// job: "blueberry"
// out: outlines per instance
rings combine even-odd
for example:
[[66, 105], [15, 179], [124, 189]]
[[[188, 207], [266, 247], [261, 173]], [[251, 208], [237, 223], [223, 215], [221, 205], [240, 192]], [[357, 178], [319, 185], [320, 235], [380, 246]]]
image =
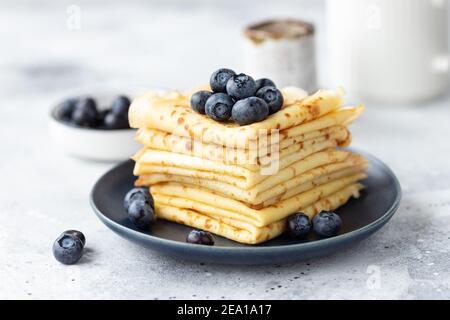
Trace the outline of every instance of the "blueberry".
[[254, 95], [256, 91], [256, 84], [253, 78], [247, 75], [243, 74], [239, 74], [234, 76], [228, 80], [226, 87], [227, 93], [236, 100], [240, 100]]
[[199, 230], [192, 230], [188, 235], [185, 241], [192, 244], [209, 245], [211, 246], [214, 245], [214, 238], [211, 233], [205, 231]]
[[122, 116], [128, 117], [128, 113], [129, 107], [131, 103], [130, 99], [126, 96], [120, 95], [115, 98], [112, 102], [111, 107], [112, 112], [119, 115], [124, 115]]
[[67, 265], [75, 264], [81, 257], [83, 252], [83, 244], [81, 239], [72, 234], [63, 234], [53, 243], [53, 254], [56, 259], [60, 262]]
[[264, 120], [268, 116], [269, 112], [269, 108], [266, 102], [259, 98], [255, 97], [251, 97], [246, 99], [240, 100], [235, 104], [232, 110], [232, 119], [237, 123], [241, 125], [245, 125], [257, 122]]
[[69, 121], [70, 120], [75, 109], [75, 108], [77, 101], [75, 98], [71, 98], [64, 101], [57, 107], [56, 115], [58, 119], [65, 121]]
[[79, 231], [75, 230], [68, 230], [62, 233], [64, 234], [61, 235], [70, 235], [74, 236], [79, 239], [80, 239], [84, 247], [86, 243], [86, 239], [83, 233]]
[[124, 129], [129, 128], [129, 123], [127, 118], [125, 115], [121, 114], [114, 113], [113, 111], [109, 111], [104, 118], [103, 123], [105, 129], [111, 129], [109, 130], [120, 129]]
[[156, 221], [156, 216], [154, 212], [154, 208], [150, 204], [149, 202], [139, 199], [131, 202], [129, 207], [127, 211], [129, 220], [139, 229], [144, 230], [148, 230], [152, 224]]
[[105, 109], [98, 111], [98, 115], [97, 117], [98, 123], [104, 125], [104, 121], [107, 114], [111, 112], [111, 109]]
[[205, 111], [208, 116], [214, 120], [224, 122], [230, 119], [234, 103], [233, 99], [228, 95], [224, 93], [216, 93], [211, 96], [206, 102]]
[[128, 209], [131, 203], [137, 200], [139, 200], [147, 202], [151, 205], [150, 206], [154, 208], [154, 201], [152, 196], [150, 193], [148, 188], [132, 188], [126, 195], [124, 199], [124, 209]]
[[75, 109], [72, 115], [72, 121], [76, 124], [80, 126], [93, 127], [97, 125], [98, 121], [98, 113], [95, 101], [89, 97], [85, 97], [87, 98], [82, 98], [78, 100], [75, 106]]
[[269, 110], [269, 114], [272, 114], [278, 112], [281, 108], [284, 102], [284, 99], [281, 92], [276, 87], [272, 86], [266, 86], [256, 91], [256, 96], [262, 99], [268, 104]]
[[266, 78], [262, 78], [255, 81], [256, 85], [256, 91], [257, 91], [262, 88], [267, 86], [271, 86], [276, 87], [275, 83], [271, 80]]
[[289, 217], [287, 221], [287, 233], [293, 238], [301, 239], [305, 238], [310, 231], [312, 226], [310, 220], [308, 216], [302, 213], [298, 213]]
[[233, 70], [222, 68], [223, 69], [216, 70], [212, 75], [210, 79], [210, 84], [211, 88], [215, 93], [222, 92], [226, 92], [226, 86], [229, 79], [236, 74]]
[[199, 91], [192, 95], [190, 103], [193, 110], [201, 114], [205, 114], [205, 105], [207, 100], [211, 97], [212, 93], [208, 91]]
[[323, 211], [315, 216], [312, 221], [313, 225], [313, 229], [318, 236], [323, 237], [332, 237], [337, 235], [340, 230], [342, 226], [342, 220], [336, 213]]

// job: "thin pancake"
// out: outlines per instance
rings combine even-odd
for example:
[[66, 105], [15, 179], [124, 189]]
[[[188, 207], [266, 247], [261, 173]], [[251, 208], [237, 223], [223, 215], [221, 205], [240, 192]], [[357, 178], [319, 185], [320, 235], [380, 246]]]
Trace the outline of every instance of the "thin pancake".
[[268, 205], [267, 201], [282, 196], [283, 198], [287, 194], [292, 194], [293, 190], [297, 190], [302, 186], [301, 190], [305, 192], [305, 184], [310, 183], [318, 184], [318, 179], [332, 180], [336, 176], [363, 171], [367, 168], [367, 161], [362, 157], [358, 155], [353, 155], [342, 162], [326, 165], [306, 171], [284, 182], [276, 184], [276, 181], [267, 179], [262, 183], [255, 186], [248, 190], [241, 189], [235, 186], [226, 183], [222, 181], [192, 178], [185, 176], [165, 174], [152, 174], [140, 176], [136, 183], [137, 186], [149, 186], [163, 182], [178, 182], [184, 184], [196, 185], [206, 189], [212, 190], [222, 195], [245, 203], [249, 206], [259, 207]]
[[327, 197], [353, 183], [363, 179], [367, 176], [361, 173], [333, 181], [282, 201], [274, 205], [258, 210], [250, 208], [241, 202], [221, 196], [205, 189], [194, 186], [175, 183], [165, 183], [152, 186], [151, 189], [156, 202], [171, 201], [167, 205], [177, 204], [182, 208], [191, 207], [197, 211], [219, 216], [230, 217], [244, 216], [252, 220], [253, 225], [260, 227], [265, 226], [279, 220], [283, 219], [302, 208], [312, 205], [321, 198]]
[[[185, 176], [202, 179], [217, 180], [222, 181], [242, 189], [247, 190], [267, 179], [272, 186], [286, 181], [306, 171], [325, 165], [333, 163], [342, 162], [351, 155], [351, 152], [345, 151], [330, 150], [319, 152], [311, 152], [311, 155], [305, 156], [292, 155], [280, 160], [277, 171], [270, 175], [266, 172], [262, 170], [258, 171], [251, 171], [245, 168], [238, 166], [232, 166], [179, 154], [175, 154], [164, 152], [147, 152], [145, 160], [139, 159], [135, 167], [134, 174], [138, 176], [143, 175], [157, 173], [169, 174]], [[184, 167], [178, 167], [181, 163]], [[300, 159], [297, 163], [293, 161]]]
[[[278, 236], [284, 231], [286, 223], [284, 219], [275, 222], [265, 227], [258, 228], [248, 224], [234, 221], [228, 218], [214, 217], [192, 210], [169, 206], [156, 203], [156, 215], [160, 218], [208, 231], [238, 242], [248, 244], [255, 244], [265, 242]], [[321, 199], [313, 205], [301, 209], [302, 212], [306, 214], [311, 218], [318, 212], [325, 210], [335, 210], [347, 202], [352, 196], [356, 198], [359, 197], [359, 191], [364, 187], [359, 184], [352, 184], [337, 192]]]
[[245, 126], [239, 126], [233, 123], [219, 123], [205, 116], [194, 112], [190, 107], [187, 97], [179, 93], [173, 93], [160, 97], [152, 93], [144, 95], [135, 99], [132, 104], [129, 111], [129, 120], [132, 128], [151, 128], [209, 143], [224, 145], [232, 144], [240, 148], [246, 148], [253, 141], [257, 141], [262, 130], [269, 130], [273, 129], [282, 130], [300, 125], [318, 118], [339, 108], [342, 104], [342, 94], [338, 92], [322, 90], [315, 94], [293, 104], [270, 116], [266, 120]]
[[[254, 165], [266, 161], [270, 156], [270, 151], [276, 149], [272, 146], [263, 146], [251, 150], [247, 149], [234, 148], [233, 146], [222, 146], [215, 144], [204, 144], [202, 142], [151, 129], [140, 129], [136, 136], [137, 141], [149, 149], [184, 154], [214, 161], [230, 164]], [[309, 147], [314, 144], [328, 140], [335, 140], [339, 146], [349, 145], [350, 135], [346, 127], [340, 126], [335, 126], [327, 128], [318, 130], [305, 134], [301, 134], [295, 137], [289, 138], [281, 141], [275, 151], [279, 149], [279, 157], [281, 158], [301, 149]]]

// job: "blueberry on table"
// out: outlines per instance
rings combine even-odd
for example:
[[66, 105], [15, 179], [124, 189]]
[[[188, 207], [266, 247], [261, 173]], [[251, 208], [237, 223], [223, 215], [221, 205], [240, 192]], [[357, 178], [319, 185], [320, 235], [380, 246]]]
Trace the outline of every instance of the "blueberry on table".
[[232, 97], [237, 100], [239, 100], [250, 97], [254, 95], [256, 91], [256, 84], [253, 78], [247, 75], [241, 73], [230, 78], [227, 83], [226, 88], [227, 93]]
[[324, 211], [315, 216], [312, 221], [313, 225], [313, 229], [315, 233], [321, 237], [326, 238], [336, 236], [340, 230], [342, 226], [342, 220], [336, 213]]
[[266, 86], [256, 91], [256, 96], [264, 100], [267, 104], [269, 108], [269, 114], [273, 114], [279, 111], [284, 103], [284, 99], [280, 90], [273, 86]]
[[128, 210], [129, 207], [132, 202], [139, 200], [147, 202], [151, 205], [150, 206], [154, 208], [154, 201], [152, 196], [150, 193], [148, 188], [144, 188], [140, 187], [141, 188], [134, 188], [129, 191], [126, 195], [124, 199], [124, 208]]
[[77, 101], [75, 98], [71, 98], [64, 101], [57, 107], [56, 115], [58, 119], [65, 121], [70, 121], [72, 117], [73, 112], [74, 112]]
[[151, 226], [156, 220], [156, 216], [154, 212], [154, 208], [150, 204], [149, 202], [142, 200], [134, 200], [129, 206], [127, 211], [129, 220], [139, 229], [144, 230], [148, 230]]
[[224, 122], [229, 120], [231, 116], [234, 103], [233, 99], [228, 95], [224, 93], [217, 93], [212, 95], [206, 102], [205, 109], [206, 114], [212, 119], [217, 121]]
[[128, 119], [126, 115], [114, 113], [113, 111], [109, 111], [104, 118], [103, 123], [105, 129], [115, 130], [116, 129], [124, 129], [129, 128], [129, 124]]
[[232, 110], [232, 119], [240, 125], [245, 125], [257, 122], [264, 120], [268, 116], [269, 112], [269, 108], [266, 102], [259, 98], [255, 97], [251, 97], [246, 99], [240, 100], [236, 102]]
[[211, 246], [214, 245], [214, 238], [211, 233], [201, 230], [192, 230], [188, 235], [186, 239], [187, 243], [203, 245], [207, 245]]
[[289, 217], [287, 221], [287, 232], [290, 237], [297, 239], [303, 239], [307, 236], [310, 231], [312, 227], [310, 220], [308, 216], [302, 213], [298, 213]]
[[71, 235], [81, 240], [83, 247], [84, 247], [86, 243], [86, 239], [83, 233], [77, 230], [68, 230], [62, 233], [64, 234], [61, 235]]
[[255, 81], [256, 87], [256, 91], [257, 91], [262, 88], [268, 86], [276, 87], [275, 83], [271, 80], [266, 78], [262, 78]]
[[205, 109], [206, 101], [211, 97], [212, 93], [208, 91], [199, 91], [192, 95], [190, 102], [191, 104], [192, 109], [198, 113], [203, 114], [205, 114]]
[[222, 92], [226, 92], [226, 86], [229, 79], [236, 74], [233, 70], [224, 68], [215, 71], [212, 75], [210, 79], [210, 86], [212, 90], [216, 93]]
[[129, 98], [123, 95], [122, 95], [115, 97], [112, 102], [111, 107], [112, 112], [119, 115], [124, 115], [122, 116], [128, 117], [128, 112], [131, 102]]
[[74, 264], [79, 261], [83, 253], [83, 244], [81, 239], [72, 234], [63, 234], [53, 243], [53, 254], [56, 259], [57, 260], [62, 263], [68, 265]]

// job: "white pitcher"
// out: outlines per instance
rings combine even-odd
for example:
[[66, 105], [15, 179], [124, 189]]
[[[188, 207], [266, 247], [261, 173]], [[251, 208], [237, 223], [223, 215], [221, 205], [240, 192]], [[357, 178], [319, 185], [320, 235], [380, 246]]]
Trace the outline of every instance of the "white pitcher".
[[449, 53], [448, 14], [448, 0], [327, 0], [327, 33], [328, 73], [332, 85], [337, 86], [341, 85], [351, 94], [374, 100], [389, 102], [415, 102], [439, 96], [448, 90]]

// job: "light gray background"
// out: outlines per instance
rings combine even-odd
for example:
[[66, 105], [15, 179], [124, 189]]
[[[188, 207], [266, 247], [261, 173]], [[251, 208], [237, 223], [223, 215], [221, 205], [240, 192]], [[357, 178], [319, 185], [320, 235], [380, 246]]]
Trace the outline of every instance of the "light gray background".
[[[386, 227], [369, 239], [334, 256], [291, 265], [256, 267], [234, 267], [192, 263], [165, 257], [122, 240], [99, 222], [89, 207], [88, 196], [94, 182], [112, 164], [92, 163], [67, 157], [52, 144], [48, 132], [48, 111], [52, 103], [73, 91], [116, 90], [124, 93], [147, 88], [184, 88], [204, 82], [216, 67], [227, 66], [238, 69], [242, 67], [241, 30], [247, 23], [270, 17], [295, 17], [314, 22], [318, 28], [318, 50], [321, 84], [326, 85], [326, 73], [322, 1], [98, 1], [11, 1], [0, 2], [0, 38], [2, 46], [0, 57], [0, 141], [1, 149], [0, 188], [0, 298], [23, 298], [27, 299], [116, 298], [174, 299], [219, 298], [251, 299], [256, 298], [315, 299], [354, 298], [423, 299], [450, 298], [450, 142], [450, 97], [413, 106], [367, 104], [367, 113], [353, 128], [354, 145], [381, 158], [397, 173], [404, 191], [404, 199], [398, 213]], [[79, 265], [66, 267], [56, 262], [51, 255], [51, 244], [60, 232], [70, 228], [80, 229], [87, 235], [88, 251]], [[81, 8], [81, 30], [70, 30], [66, 27], [67, 7], [73, 3]]]

